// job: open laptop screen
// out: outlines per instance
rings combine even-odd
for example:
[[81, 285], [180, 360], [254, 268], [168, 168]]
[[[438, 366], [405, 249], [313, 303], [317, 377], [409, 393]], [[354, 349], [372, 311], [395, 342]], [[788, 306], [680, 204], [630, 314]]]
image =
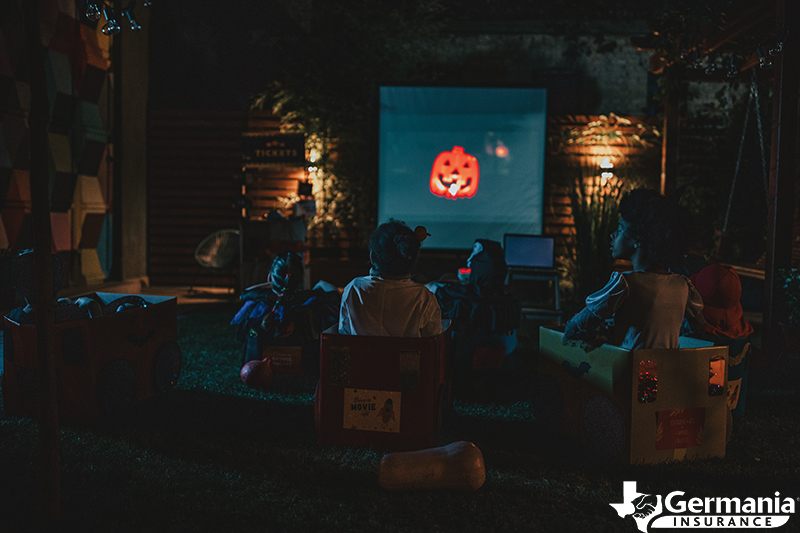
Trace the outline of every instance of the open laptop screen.
[[519, 268], [550, 269], [554, 268], [554, 238], [545, 236], [538, 235], [504, 234], [504, 248], [505, 260], [509, 268]]

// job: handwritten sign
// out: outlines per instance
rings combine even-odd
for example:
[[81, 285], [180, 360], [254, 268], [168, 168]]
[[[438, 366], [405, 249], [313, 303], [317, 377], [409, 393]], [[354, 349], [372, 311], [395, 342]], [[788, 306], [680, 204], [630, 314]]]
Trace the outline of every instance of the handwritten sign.
[[243, 163], [246, 168], [254, 169], [281, 166], [290, 166], [305, 167], [305, 139], [303, 134], [287, 133], [277, 133], [247, 132], [242, 135], [242, 141]]
[[656, 450], [683, 449], [702, 445], [703, 433], [705, 418], [705, 408], [691, 408], [685, 409], [662, 410], [657, 412]]
[[400, 433], [401, 400], [401, 391], [381, 391], [361, 389], [344, 389], [344, 400], [343, 427], [349, 429]]
[[262, 358], [270, 357], [272, 360], [272, 366], [273, 372], [280, 373], [285, 373], [300, 374], [302, 366], [302, 346], [264, 346], [262, 349]]

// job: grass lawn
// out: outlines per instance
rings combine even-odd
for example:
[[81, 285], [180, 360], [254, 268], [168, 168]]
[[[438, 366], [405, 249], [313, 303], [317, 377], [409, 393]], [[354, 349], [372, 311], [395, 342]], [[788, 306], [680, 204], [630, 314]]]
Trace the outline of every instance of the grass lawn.
[[[540, 432], [528, 396], [526, 371], [505, 376], [506, 384], [499, 386], [497, 380], [457, 393], [453, 413], [443, 431], [444, 442], [472, 440], [483, 452], [487, 469], [486, 484], [476, 492], [388, 492], [379, 487], [376, 473], [382, 452], [348, 447], [321, 447], [316, 441], [313, 418], [313, 383], [292, 391], [263, 393], [246, 388], [238, 378], [240, 352], [229, 323], [233, 309], [184, 315], [179, 321], [179, 340], [183, 353], [183, 371], [176, 391], [136, 406], [128, 418], [98, 424], [62, 423], [61, 456], [62, 530], [92, 532], [223, 531], [461, 532], [562, 531], [637, 531], [633, 518], [621, 519], [608, 504], [621, 502], [623, 481], [637, 480], [639, 492], [661, 494], [682, 490], [688, 497], [733, 497], [800, 496], [800, 423], [797, 388], [797, 356], [784, 356], [767, 370], [752, 374], [745, 418], [737, 421], [725, 458], [654, 465], [598, 465], [588, 462], [577, 449]], [[37, 426], [35, 420], [0, 418], [0, 532], [39, 531]], [[783, 531], [800, 531], [800, 516], [793, 516]]]

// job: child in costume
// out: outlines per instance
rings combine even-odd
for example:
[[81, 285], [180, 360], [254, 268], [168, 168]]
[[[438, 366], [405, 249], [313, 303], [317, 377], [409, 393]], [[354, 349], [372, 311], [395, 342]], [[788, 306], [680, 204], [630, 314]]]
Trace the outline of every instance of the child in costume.
[[[716, 264], [710, 264], [690, 277], [705, 304], [702, 311], [705, 323], [693, 336], [712, 342], [717, 346], [729, 346], [727, 381], [727, 401], [733, 418], [738, 418], [744, 415], [748, 383], [748, 372], [751, 348], [750, 337], [754, 332], [754, 328], [745, 317], [741, 302], [742, 284], [734, 268]], [[718, 376], [710, 385], [710, 393], [713, 386], [721, 390], [724, 365], [711, 362], [711, 372]]]
[[261, 349], [266, 346], [303, 346], [302, 373], [318, 374], [319, 340], [320, 332], [336, 323], [340, 296], [336, 289], [326, 282], [320, 282], [311, 290], [301, 290], [304, 280], [304, 263], [302, 257], [294, 252], [283, 252], [274, 257], [266, 283], [246, 288], [240, 297], [244, 302], [230, 324], [238, 326], [236, 337], [244, 346], [244, 362], [262, 359]]
[[608, 321], [613, 321], [613, 327], [606, 333], [610, 342], [627, 349], [660, 348], [678, 348], [681, 325], [685, 317], [695, 331], [703, 325], [702, 299], [689, 279], [668, 270], [681, 264], [688, 218], [674, 202], [652, 190], [636, 189], [624, 195], [620, 202], [620, 221], [617, 229], [611, 236], [611, 257], [631, 261], [632, 270], [624, 272], [614, 272], [605, 287], [586, 298], [585, 308], [567, 322], [563, 341], [572, 339], [593, 341], [603, 333]]
[[[504, 352], [503, 364], [513, 368], [514, 360], [510, 357], [517, 343], [516, 332], [520, 324], [520, 311], [518, 302], [506, 293], [505, 282], [507, 270], [503, 249], [499, 242], [486, 239], [475, 239], [473, 251], [467, 260], [466, 265], [470, 272], [468, 281], [464, 283], [454, 283], [434, 282], [427, 285], [437, 297], [444, 319], [452, 319], [453, 353], [454, 369], [458, 372], [478, 369], [483, 364], [479, 356], [476, 360], [476, 347], [486, 354], [486, 349], [495, 353]], [[496, 365], [497, 361], [488, 366]]]
[[735, 339], [747, 337], [754, 332], [753, 326], [746, 320], [741, 303], [742, 285], [738, 275], [733, 268], [715, 264], [710, 264], [690, 277], [702, 298], [704, 303], [703, 314], [705, 321], [704, 327], [696, 333], [707, 335]]
[[441, 313], [436, 297], [423, 285], [410, 280], [411, 273], [418, 260], [421, 241], [427, 237], [426, 229], [421, 226], [412, 231], [404, 222], [391, 220], [379, 226], [371, 235], [369, 243], [371, 268], [369, 275], [353, 279], [343, 290], [339, 318], [339, 330], [340, 334], [403, 337], [432, 337], [442, 332]]

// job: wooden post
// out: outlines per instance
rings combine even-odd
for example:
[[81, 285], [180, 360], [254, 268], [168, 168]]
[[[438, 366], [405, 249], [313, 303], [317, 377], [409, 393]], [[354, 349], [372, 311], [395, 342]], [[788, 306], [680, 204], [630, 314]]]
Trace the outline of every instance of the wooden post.
[[680, 79], [677, 66], [671, 66], [666, 69], [664, 74], [666, 78], [662, 150], [661, 194], [670, 194], [677, 186], [679, 149], [678, 151], [679, 132]]
[[[112, 90], [112, 129], [111, 133], [112, 159], [112, 186], [113, 194], [112, 217], [112, 258], [109, 278], [120, 281], [125, 279], [125, 275], [123, 263], [124, 253], [123, 247], [124, 239], [124, 226], [123, 217], [124, 213], [122, 173], [123, 158], [122, 127], [122, 88], [123, 84], [122, 73], [122, 42], [121, 32], [111, 37], [111, 69], [109, 75], [109, 80], [113, 79], [113, 83], [110, 83]], [[115, 10], [120, 7], [117, 0], [106, 2], [112, 4]]]
[[46, 522], [56, 522], [60, 516], [60, 459], [59, 428], [54, 348], [54, 311], [52, 242], [48, 190], [48, 139], [49, 105], [46, 92], [45, 75], [45, 49], [41, 42], [38, 4], [36, 0], [22, 2], [25, 17], [26, 43], [28, 49], [31, 102], [29, 117], [30, 145], [30, 181], [35, 271], [34, 275], [35, 291], [34, 305], [37, 346], [37, 390], [39, 410], [38, 426], [40, 449], [40, 490], [42, 517]]
[[780, 333], [777, 322], [781, 312], [779, 306], [782, 300], [783, 284], [777, 271], [791, 267], [793, 220], [797, 179], [798, 103], [800, 50], [800, 4], [795, 0], [778, 0], [776, 8], [776, 29], [779, 36], [787, 29], [782, 51], [774, 62], [772, 134], [769, 185], [766, 260], [764, 290], [763, 341], [765, 349], [774, 345], [774, 341]]

